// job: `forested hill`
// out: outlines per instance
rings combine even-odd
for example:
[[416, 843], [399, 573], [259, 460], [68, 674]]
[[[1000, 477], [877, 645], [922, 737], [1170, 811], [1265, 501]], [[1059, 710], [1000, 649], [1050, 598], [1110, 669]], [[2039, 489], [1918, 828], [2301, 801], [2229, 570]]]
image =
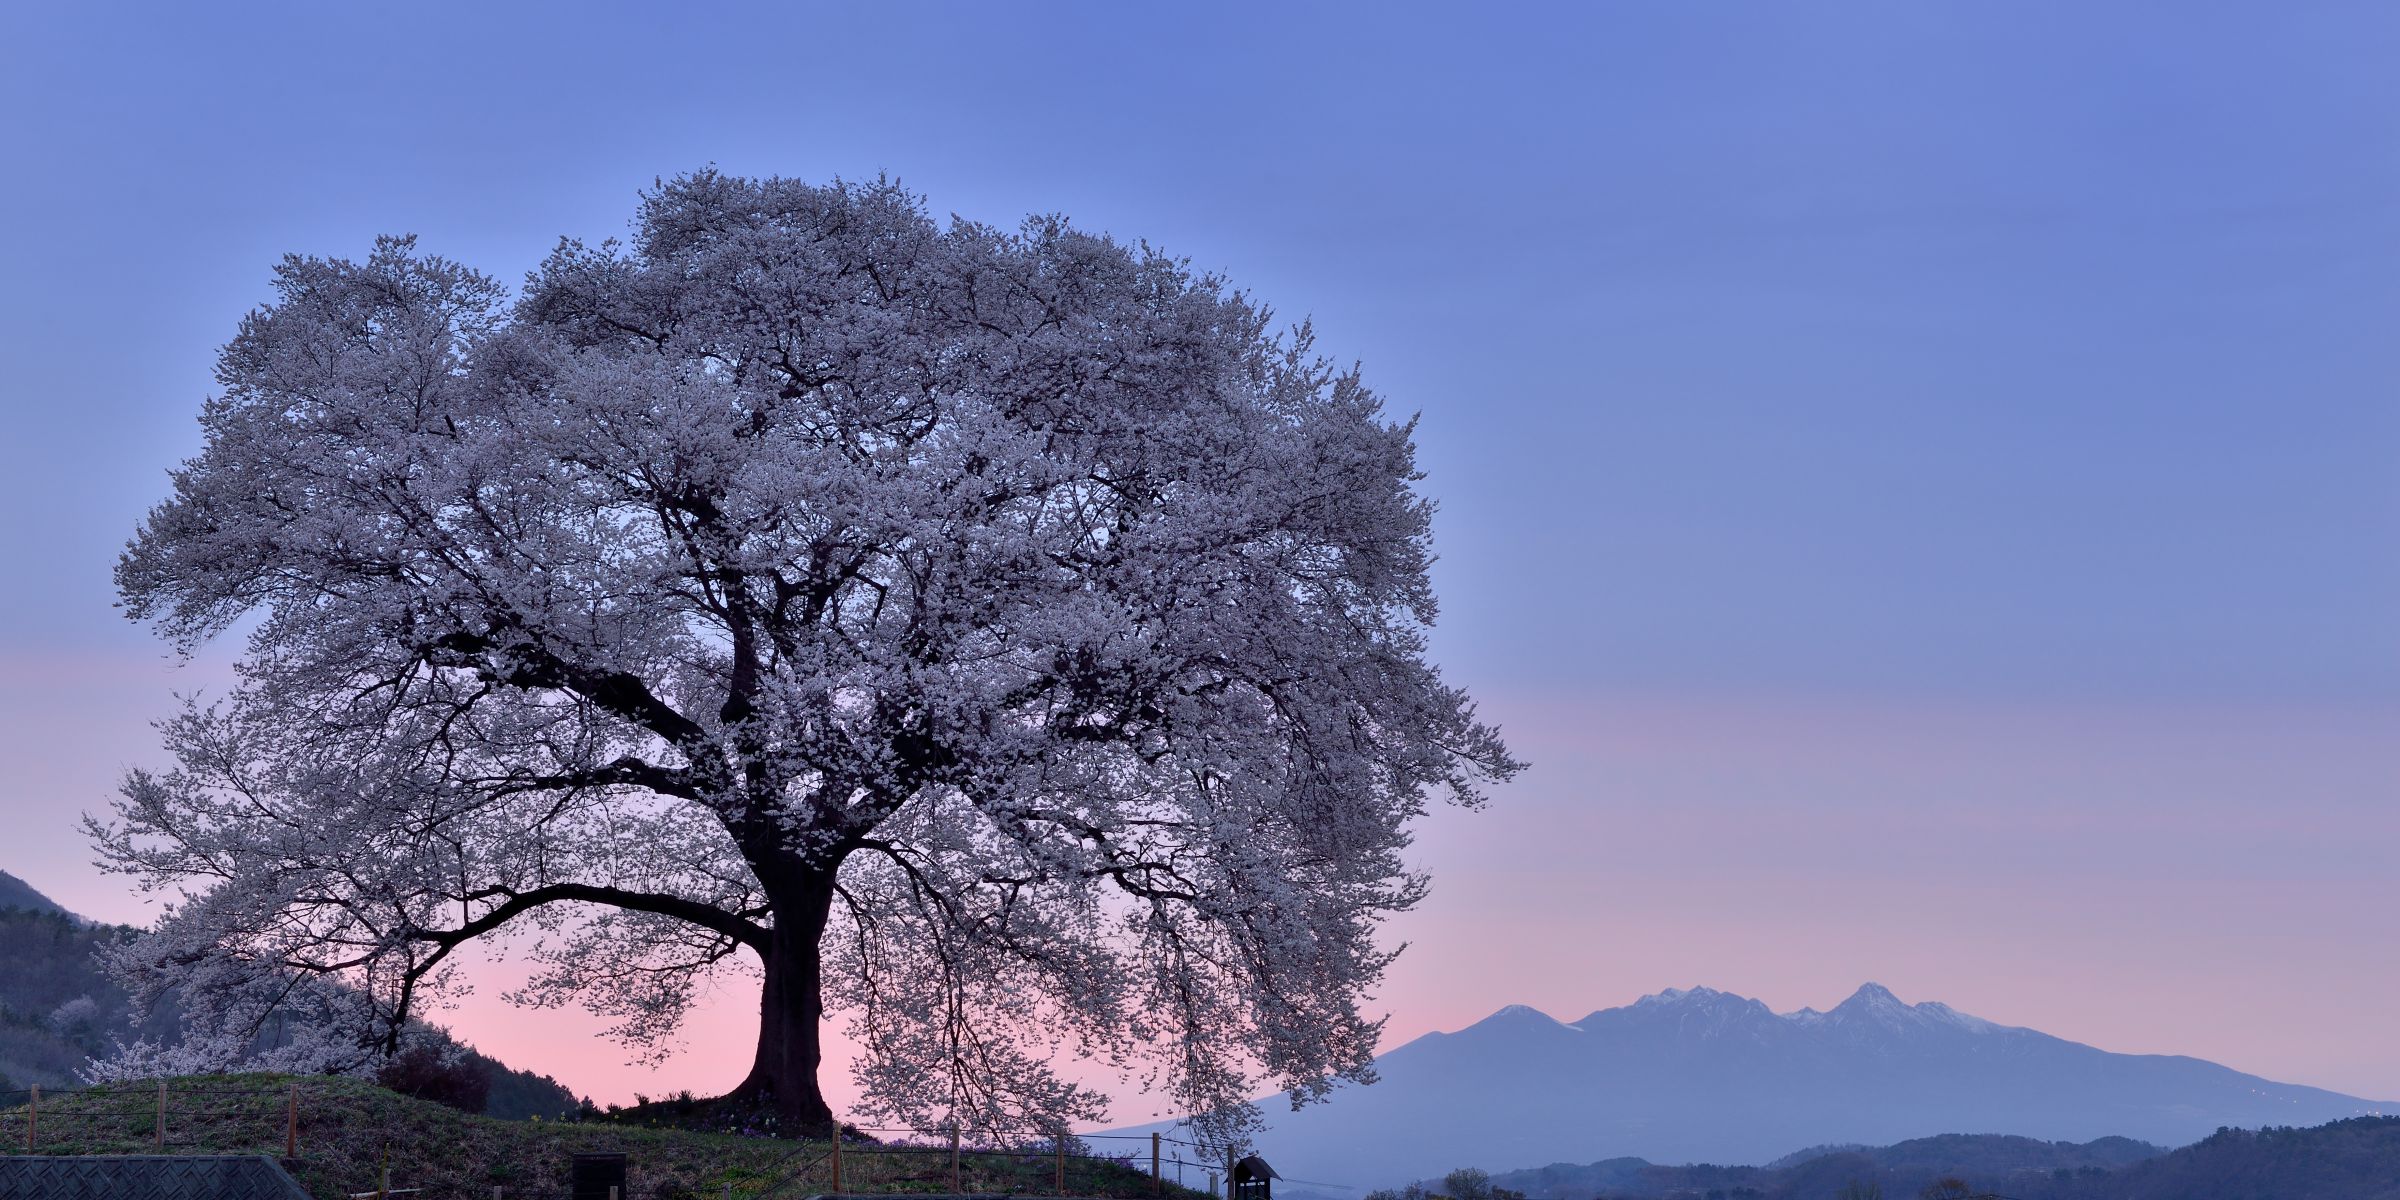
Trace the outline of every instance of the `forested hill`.
[[[101, 969], [94, 954], [106, 942], [132, 934], [131, 928], [91, 923], [70, 914], [12, 876], [0, 872], [0, 1092], [38, 1084], [45, 1087], [73, 1086], [91, 1057], [108, 1052], [118, 1041], [171, 1038], [178, 1027], [174, 1012], [136, 1013], [126, 994]], [[489, 1086], [481, 1109], [485, 1115], [514, 1118], [555, 1114], [576, 1108], [578, 1098], [551, 1078], [511, 1068], [472, 1051], [464, 1070]], [[39, 903], [7, 902], [20, 893]]]
[[[1942, 1135], [1881, 1146], [1819, 1147], [1794, 1153], [1764, 1167], [1707, 1165], [1663, 1166], [1632, 1157], [1503, 1172], [1491, 1176], [1492, 1187], [1524, 1194], [1529, 1200], [1588, 1200], [1593, 1197], [1655, 1197], [1722, 1192], [1728, 1198], [1833, 1196], [1854, 1183], [1863, 1188], [1880, 1187], [1886, 1197], [1912, 1197], [1940, 1178], [1964, 1178], [1984, 1188], [2031, 1200], [2038, 1192], [2028, 1182], [2051, 1186], [2074, 1176], [2095, 1177], [2167, 1154], [2161, 1146], [2113, 1136], [2085, 1143], [2055, 1142], [2007, 1135]], [[1431, 1180], [1423, 1187], [1430, 1193], [1444, 1190]]]
[[65, 912], [64, 908], [22, 880], [4, 871], [0, 871], [0, 910], [15, 909], [50, 912]]
[[[2171, 1151], [2119, 1137], [2078, 1144], [1993, 1135], [1945, 1135], [1878, 1147], [1822, 1148], [1793, 1155], [1768, 1166], [1660, 1166], [1637, 1159], [1615, 1159], [1583, 1165], [1562, 1164], [1490, 1175], [1484, 1200], [1503, 1189], [1536, 1200], [1659, 1200], [1670, 1197], [1716, 1200], [1820, 1200], [1825, 1197], [1879, 1195], [1899, 1200], [1922, 1194], [1944, 1180], [1961, 1180], [1972, 1193], [2035, 1200], [2400, 1200], [2400, 1117], [2361, 1117], [2313, 1127], [2221, 1131], [2195, 1144]], [[1429, 1195], [1473, 1190], [1430, 1180], [1420, 1188]]]
[[171, 1037], [177, 1026], [172, 1012], [136, 1015], [125, 993], [101, 969], [94, 955], [100, 946], [131, 931], [125, 928], [87, 923], [56, 907], [0, 909], [0, 1089], [69, 1086], [92, 1056], [109, 1050], [117, 1040]]
[[2400, 1200], [2400, 1117], [2365, 1117], [2315, 1127], [2224, 1130], [2196, 1144], [2149, 1161], [2095, 1184], [2092, 1190], [2070, 1193], [2066, 1200], [2238, 1200], [2270, 1196], [2280, 1200]]

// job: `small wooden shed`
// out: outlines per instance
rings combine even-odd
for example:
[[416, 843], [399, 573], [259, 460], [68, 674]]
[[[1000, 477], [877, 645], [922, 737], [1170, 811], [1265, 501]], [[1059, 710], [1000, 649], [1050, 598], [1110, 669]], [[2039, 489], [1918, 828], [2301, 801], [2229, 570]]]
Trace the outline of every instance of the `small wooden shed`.
[[1279, 1177], [1270, 1165], [1255, 1154], [1238, 1159], [1232, 1170], [1228, 1200], [1271, 1200], [1271, 1181]]

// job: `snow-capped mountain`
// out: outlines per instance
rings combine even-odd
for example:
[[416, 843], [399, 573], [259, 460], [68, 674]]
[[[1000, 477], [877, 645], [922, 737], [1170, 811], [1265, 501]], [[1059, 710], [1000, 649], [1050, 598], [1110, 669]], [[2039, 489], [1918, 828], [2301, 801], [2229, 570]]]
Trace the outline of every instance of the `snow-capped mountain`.
[[1431, 1177], [1466, 1164], [1496, 1170], [1635, 1155], [1656, 1162], [1762, 1163], [1802, 1147], [1833, 1143], [1888, 1143], [1944, 1133], [2000, 1133], [2079, 1142], [2117, 1134], [2169, 1146], [2192, 1142], [2223, 1126], [2304, 1125], [2400, 1108], [2321, 1090], [2273, 1082], [2189, 1057], [2119, 1054], [1971, 1016], [1939, 1003], [1908, 1004], [1872, 982], [1829, 1011], [1774, 1012], [1757, 1000], [1703, 987], [1668, 990], [1567, 1023], [1525, 1006], [1510, 1006], [1461, 1031], [1426, 1035], [1380, 1056], [1379, 1084], [1341, 1089], [1330, 1101], [1295, 1113], [1271, 1098], [1261, 1152], [1287, 1178], [1365, 1187]]

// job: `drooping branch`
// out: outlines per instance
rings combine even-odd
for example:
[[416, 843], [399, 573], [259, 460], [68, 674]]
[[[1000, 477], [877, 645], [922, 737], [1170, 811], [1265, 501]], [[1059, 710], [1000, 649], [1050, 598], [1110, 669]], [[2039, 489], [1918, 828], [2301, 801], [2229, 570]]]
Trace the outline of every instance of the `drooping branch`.
[[493, 888], [467, 895], [468, 902], [499, 898], [501, 902], [461, 925], [447, 930], [411, 930], [410, 939], [436, 944], [438, 957], [471, 940], [497, 930], [511, 920], [543, 906], [562, 903], [585, 903], [676, 918], [716, 933], [732, 941], [764, 953], [768, 944], [768, 930], [752, 921], [708, 904], [672, 895], [574, 883], [555, 883], [515, 893]]

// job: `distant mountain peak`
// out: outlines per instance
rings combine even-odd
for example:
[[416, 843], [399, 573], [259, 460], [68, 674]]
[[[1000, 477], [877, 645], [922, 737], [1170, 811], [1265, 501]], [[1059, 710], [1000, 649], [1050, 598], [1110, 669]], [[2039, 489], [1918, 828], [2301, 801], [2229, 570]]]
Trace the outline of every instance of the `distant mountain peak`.
[[1577, 1032], [1573, 1027], [1532, 1006], [1521, 1004], [1509, 1004], [1469, 1028], [1494, 1025], [1521, 1025], [1552, 1026]]
[[1624, 1025], [1668, 1025], [1680, 1030], [1687, 1036], [1714, 1037], [1757, 1027], [1759, 1022], [1772, 1022], [1775, 1014], [1764, 1004], [1756, 999], [1703, 986], [1672, 988], [1641, 997], [1631, 1005], [1596, 1011], [1571, 1027], [1587, 1031]]
[[1829, 1012], [1808, 1008], [1780, 1014], [1759, 1000], [1705, 986], [1670, 988], [1643, 996], [1627, 1006], [1598, 1010], [1567, 1027], [1584, 1030], [1619, 1021], [1675, 1021], [1703, 1031], [1750, 1027], [1758, 1022], [1781, 1022], [1788, 1027], [1859, 1033], [1872, 1029], [1902, 1036], [1947, 1032], [2025, 1032], [1964, 1013], [1936, 1001], [1908, 1004], [1881, 983], [1867, 982]]
[[1912, 1023], [1916, 1015], [1913, 1009], [1888, 989], [1877, 983], [1869, 982], [1864, 984], [1826, 1015], [1834, 1021], [1869, 1021], [1880, 1025], [1897, 1026]]
[[1836, 1009], [1857, 1006], [1864, 1008], [1904, 1008], [1908, 1007], [1889, 989], [1878, 983], [1870, 981], [1864, 983]]
[[2010, 1028], [1958, 1011], [1943, 1003], [1930, 1001], [1909, 1005], [1879, 983], [1867, 982], [1830, 1012], [1822, 1015], [1806, 1009], [1789, 1016], [1805, 1023], [1824, 1021], [1840, 1024], [1863, 1023], [1891, 1030], [1946, 1029], [1977, 1033], [1997, 1032]]
[[1641, 997], [1625, 1009], [1600, 1010], [1606, 1012], [1633, 1010], [1718, 1011], [1755, 1009], [1762, 1013], [1771, 1013], [1761, 1001], [1745, 996], [1704, 986], [1688, 988], [1670, 988]]
[[1704, 1002], [1731, 994], [1704, 986], [1696, 986], [1691, 988], [1669, 988], [1640, 998], [1634, 1003], [1638, 1007], [1693, 1002]]

